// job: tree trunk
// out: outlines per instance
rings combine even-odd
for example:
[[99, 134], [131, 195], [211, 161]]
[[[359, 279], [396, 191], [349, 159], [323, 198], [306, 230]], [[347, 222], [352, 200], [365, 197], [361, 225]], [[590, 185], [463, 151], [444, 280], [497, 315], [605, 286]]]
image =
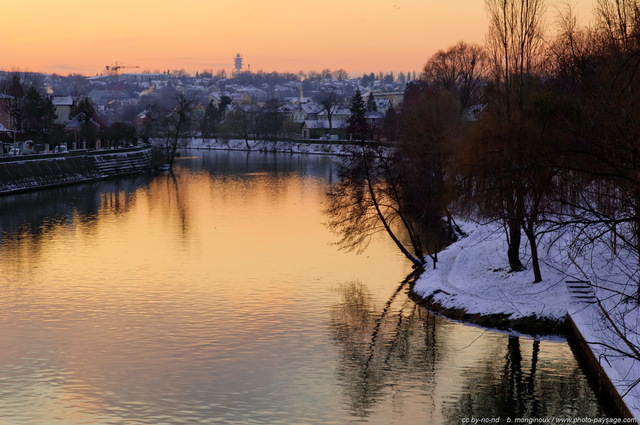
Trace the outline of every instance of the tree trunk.
[[[362, 148], [362, 154], [361, 158], [365, 173], [365, 177], [367, 188], [378, 217], [386, 231], [396, 245], [400, 250], [416, 267], [421, 268], [424, 266], [425, 262], [424, 258], [420, 252], [415, 255], [411, 254], [394, 233], [385, 216], [382, 211], [375, 192], [371, 178], [371, 173], [367, 161], [367, 156], [365, 152], [365, 148], [363, 143]], [[435, 260], [434, 262], [434, 269], [435, 267]]]
[[[373, 202], [377, 215], [386, 231], [389, 235], [393, 241], [403, 254], [415, 265], [420, 268], [424, 266], [425, 260], [421, 257], [419, 258], [411, 254], [402, 243], [396, 236], [389, 225], [387, 220], [382, 212], [374, 191], [372, 184], [369, 178], [366, 178], [369, 192]], [[435, 268], [435, 260], [434, 262], [434, 270]]]
[[524, 267], [520, 259], [521, 230], [519, 220], [514, 219], [510, 219], [507, 221], [508, 233], [508, 259], [511, 273], [524, 270]]
[[530, 244], [531, 254], [532, 266], [534, 274], [534, 283], [538, 283], [542, 281], [538, 254], [537, 243], [535, 233], [532, 228], [526, 228], [525, 226], [524, 231]]
[[[540, 340], [536, 337], [533, 342], [533, 343], [530, 372], [527, 381], [527, 394], [535, 394], [536, 386], [536, 376], [538, 359], [540, 348]], [[530, 413], [532, 417], [537, 417], [541, 415], [538, 409], [538, 398], [534, 396]]]
[[175, 137], [171, 144], [170, 148], [169, 157], [169, 161], [168, 165], [170, 170], [173, 170], [173, 167], [177, 153], [177, 151], [179, 140], [179, 136], [177, 132], [176, 133]]

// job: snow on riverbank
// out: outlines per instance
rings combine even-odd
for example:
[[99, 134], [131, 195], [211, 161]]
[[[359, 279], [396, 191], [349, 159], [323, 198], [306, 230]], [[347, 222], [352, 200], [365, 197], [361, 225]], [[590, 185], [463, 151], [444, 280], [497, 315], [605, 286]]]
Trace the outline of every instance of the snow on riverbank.
[[248, 143], [243, 140], [235, 139], [227, 140], [201, 139], [191, 139], [187, 148], [195, 149], [234, 150], [287, 153], [308, 154], [341, 155], [345, 153], [344, 146], [338, 143], [324, 143], [320, 142], [316, 143], [294, 142], [285, 142], [259, 141], [249, 140]]
[[[544, 321], [564, 321], [568, 314], [618, 393], [622, 398], [633, 416], [640, 417], [640, 358], [637, 351], [640, 347], [640, 309], [635, 301], [626, 296], [636, 290], [629, 283], [635, 269], [627, 267], [623, 252], [613, 254], [597, 243], [591, 244], [588, 249], [577, 252], [569, 242], [575, 237], [569, 233], [546, 235], [540, 242], [542, 282], [534, 284], [530, 264], [525, 264], [527, 270], [515, 273], [508, 272], [505, 231], [497, 224], [484, 224], [463, 223], [461, 228], [469, 234], [440, 253], [436, 270], [427, 270], [417, 280], [413, 288], [415, 294], [440, 310], [463, 310], [466, 316], [476, 317], [497, 316], [507, 324], [514, 320], [533, 318]], [[570, 287], [584, 285], [588, 289], [570, 293]], [[529, 259], [525, 245], [521, 259]], [[590, 283], [573, 283], [584, 280]]]
[[[565, 283], [566, 277], [553, 263], [541, 262], [542, 282], [533, 285], [534, 276], [529, 266], [525, 271], [514, 273], [509, 272], [506, 257], [507, 248], [504, 230], [497, 224], [478, 225], [471, 223], [466, 223], [461, 226], [469, 235], [438, 254], [437, 270], [427, 269], [416, 283], [413, 289], [416, 294], [423, 298], [432, 297], [431, 300], [447, 308], [463, 309], [470, 314], [490, 315], [495, 314], [508, 315], [510, 319], [533, 317], [558, 321], [563, 321], [566, 314], [569, 297]], [[540, 252], [550, 249], [548, 258], [556, 258], [558, 254], [553, 247], [546, 247], [543, 242]], [[523, 259], [527, 258], [526, 246], [523, 246]]]
[[[604, 312], [597, 303], [587, 304], [572, 303], [569, 308], [569, 314], [576, 327], [589, 346], [592, 353], [623, 400], [630, 412], [635, 418], [640, 419], [640, 387], [638, 383], [640, 379], [640, 360], [625, 353], [632, 353], [638, 346], [637, 333], [633, 334], [622, 331], [624, 339], [614, 329], [623, 330], [617, 325], [613, 325], [607, 319], [613, 315]], [[625, 317], [629, 322], [632, 316], [636, 322], [630, 325], [637, 330], [637, 313]]]
[[[568, 315], [588, 344], [591, 351], [634, 417], [640, 418], [640, 381], [640, 357], [636, 351], [640, 345], [640, 312], [637, 303], [624, 295], [634, 291], [628, 283], [636, 280], [637, 267], [632, 267], [622, 250], [612, 253], [602, 241], [598, 243], [576, 244], [577, 236], [567, 229], [562, 233], [545, 235], [538, 243], [543, 281], [535, 284], [531, 265], [525, 262], [525, 271], [514, 273], [509, 272], [505, 231], [498, 223], [480, 225], [466, 221], [460, 225], [468, 235], [438, 254], [437, 270], [428, 269], [416, 280], [412, 292], [430, 308], [435, 307], [446, 315], [492, 327], [523, 329], [527, 332], [557, 331], [554, 325], [563, 324]], [[341, 155], [345, 153], [342, 146], [328, 143], [267, 142], [236, 140], [222, 141], [194, 139], [188, 147], [198, 149], [245, 150], [268, 152]], [[588, 287], [597, 302], [589, 304], [570, 290], [571, 282], [589, 281]], [[530, 258], [527, 242], [523, 239], [521, 259], [526, 262]]]

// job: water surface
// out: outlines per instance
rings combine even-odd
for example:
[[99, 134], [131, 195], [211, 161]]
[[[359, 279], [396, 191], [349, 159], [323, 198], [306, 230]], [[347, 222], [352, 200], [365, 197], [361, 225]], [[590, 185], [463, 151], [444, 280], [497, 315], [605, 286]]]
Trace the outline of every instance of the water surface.
[[336, 238], [324, 226], [325, 193], [334, 176], [330, 157], [199, 151], [181, 159], [176, 173], [116, 180], [0, 198], [0, 424], [408, 424], [460, 423], [462, 417], [599, 416], [605, 415], [565, 342], [510, 336], [432, 316], [409, 300], [402, 282], [412, 267], [382, 234], [362, 256], [336, 250]]

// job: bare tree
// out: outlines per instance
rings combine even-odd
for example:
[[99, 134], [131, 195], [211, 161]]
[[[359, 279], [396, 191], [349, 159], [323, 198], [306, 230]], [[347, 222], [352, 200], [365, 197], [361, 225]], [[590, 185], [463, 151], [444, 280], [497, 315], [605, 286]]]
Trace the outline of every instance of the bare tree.
[[[504, 221], [507, 232], [508, 251], [507, 255], [511, 270], [516, 271], [525, 269], [520, 259], [521, 229], [525, 221], [526, 196], [529, 185], [527, 172], [530, 159], [524, 153], [529, 141], [525, 124], [527, 115], [526, 108], [533, 85], [538, 84], [534, 75], [541, 60], [543, 25], [542, 18], [545, 8], [543, 0], [485, 0], [489, 21], [489, 31], [487, 37], [487, 47], [492, 63], [493, 84], [489, 93], [489, 104], [483, 125], [471, 142], [477, 144], [474, 160], [476, 176], [473, 181], [478, 199], [486, 208], [484, 214]], [[490, 112], [491, 120], [486, 120]]]
[[244, 139], [247, 150], [252, 148], [249, 143], [249, 139], [255, 134], [255, 112], [244, 106], [238, 106], [230, 112], [226, 114], [225, 120], [220, 130], [225, 138], [234, 137], [238, 137]]
[[439, 51], [430, 58], [425, 65], [421, 79], [438, 84], [456, 95], [460, 100], [463, 111], [478, 100], [480, 90], [489, 70], [489, 58], [485, 50], [480, 46], [462, 41], [447, 49]]
[[332, 129], [332, 119], [334, 111], [338, 101], [338, 97], [335, 91], [331, 90], [323, 94], [320, 103], [325, 109], [327, 112], [327, 117], [329, 124], [329, 128]]
[[416, 223], [429, 250], [435, 258], [443, 242], [453, 241], [457, 236], [457, 232], [443, 223], [446, 216], [449, 225], [453, 225], [449, 209], [453, 201], [456, 172], [453, 166], [453, 153], [458, 151], [464, 131], [464, 127], [461, 122], [460, 106], [454, 94], [440, 86], [420, 81], [409, 83], [406, 90], [402, 110], [399, 117], [399, 130], [397, 146], [397, 157], [395, 167], [400, 178], [405, 209]]
[[[368, 245], [372, 236], [380, 232], [386, 232], [404, 255], [418, 268], [422, 268], [426, 262], [422, 243], [418, 229], [406, 210], [402, 197], [402, 188], [396, 173], [397, 168], [392, 165], [392, 155], [388, 148], [369, 142], [355, 146], [350, 154], [343, 157], [338, 166], [339, 182], [329, 191], [330, 203], [325, 212], [329, 218], [327, 226], [341, 236], [337, 246], [348, 251], [355, 250], [361, 253]], [[403, 233], [407, 238], [401, 237]]]
[[640, 37], [640, 3], [636, 0], [597, 0], [595, 9], [596, 21], [599, 31], [610, 46], [615, 46], [618, 50], [627, 51], [633, 50], [638, 44], [638, 37]]
[[166, 133], [165, 146], [167, 158], [167, 162], [169, 169], [173, 169], [174, 164], [178, 148], [183, 140], [190, 135], [191, 118], [193, 103], [194, 102], [182, 94], [177, 97], [175, 105], [167, 115], [164, 123], [166, 127]]
[[519, 107], [526, 95], [527, 77], [535, 72], [542, 59], [541, 53], [543, 46], [543, 34], [544, 28], [543, 17], [546, 8], [543, 0], [484, 0], [489, 20], [489, 30], [486, 40], [486, 44], [492, 63], [493, 79], [502, 94], [507, 115], [510, 115], [513, 101]]

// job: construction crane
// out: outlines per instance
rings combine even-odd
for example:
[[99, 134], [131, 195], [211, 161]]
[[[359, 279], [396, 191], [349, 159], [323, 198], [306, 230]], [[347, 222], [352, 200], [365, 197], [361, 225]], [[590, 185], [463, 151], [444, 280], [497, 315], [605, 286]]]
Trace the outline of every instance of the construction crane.
[[121, 64], [116, 61], [114, 64], [106, 66], [106, 70], [111, 72], [117, 77], [119, 74], [120, 69], [129, 68], [138, 68], [140, 67], [135, 65], [131, 66]]
[[119, 79], [120, 74], [120, 70], [126, 68], [140, 68], [136, 65], [129, 66], [131, 65], [124, 65], [116, 61], [114, 64], [105, 66], [108, 72], [113, 74], [115, 81], [115, 85], [114, 98], [111, 103], [115, 104], [115, 103], [122, 98], [121, 90], [122, 90]]

